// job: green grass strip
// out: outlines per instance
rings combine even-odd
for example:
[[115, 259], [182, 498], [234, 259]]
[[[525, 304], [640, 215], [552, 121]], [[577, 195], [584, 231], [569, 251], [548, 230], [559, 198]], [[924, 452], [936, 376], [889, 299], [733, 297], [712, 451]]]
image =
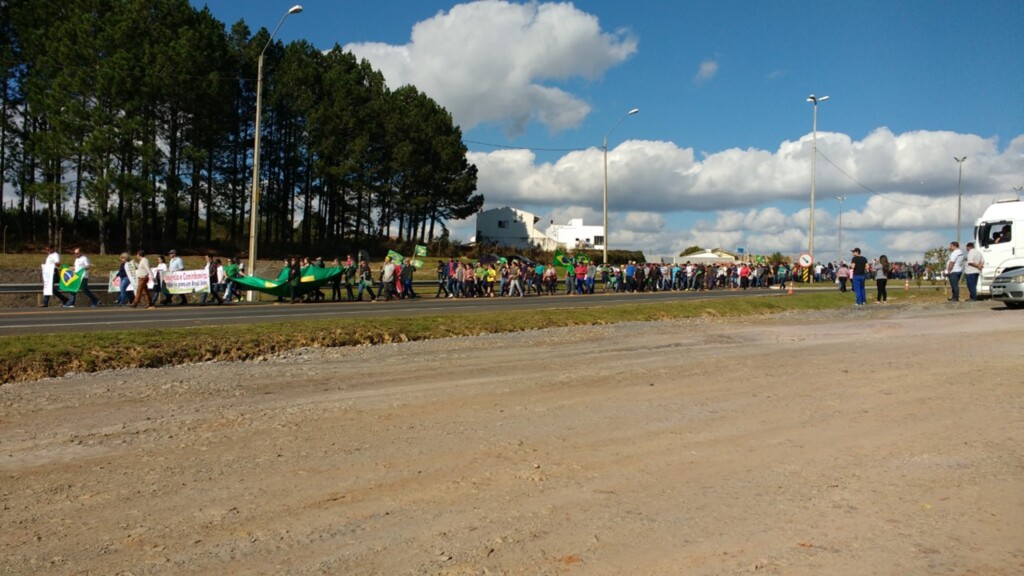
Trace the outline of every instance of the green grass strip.
[[[96, 332], [75, 334], [10, 336], [0, 338], [0, 383], [28, 380], [111, 369], [167, 366], [215, 360], [229, 361], [246, 360], [302, 347], [337, 347], [414, 341], [439, 338], [526, 331], [548, 328], [710, 317], [716, 318], [761, 317], [790, 312], [823, 310], [852, 307], [852, 295], [830, 292], [808, 292], [786, 295], [601, 306], [597, 298], [593, 307], [518, 311], [487, 311], [442, 315], [364, 319], [342, 319], [265, 323], [226, 328], [222, 326]], [[900, 303], [941, 301], [944, 294], [936, 289], [900, 293], [890, 300], [890, 306]]]

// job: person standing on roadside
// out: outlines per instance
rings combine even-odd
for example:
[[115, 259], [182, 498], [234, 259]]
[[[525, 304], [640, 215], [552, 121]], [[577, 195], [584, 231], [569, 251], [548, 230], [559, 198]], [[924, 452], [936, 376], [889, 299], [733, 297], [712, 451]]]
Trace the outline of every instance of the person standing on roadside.
[[857, 306], [863, 306], [866, 302], [866, 286], [867, 268], [868, 262], [866, 257], [862, 256], [860, 248], [855, 248], [851, 251], [853, 255], [851, 259], [852, 275], [852, 285], [855, 296]]
[[946, 270], [952, 292], [952, 297], [947, 301], [954, 302], [959, 302], [959, 283], [965, 267], [965, 257], [963, 252], [960, 248], [958, 242], [954, 241], [950, 243], [950, 253], [947, 262], [947, 266]]
[[[49, 292], [56, 296], [61, 300], [62, 304], [67, 304], [68, 298], [61, 293], [57, 288], [59, 284], [60, 264], [60, 254], [51, 246], [46, 246], [46, 252], [47, 256], [44, 262], [44, 270], [43, 274], [44, 290], [41, 307], [48, 307], [51, 295], [47, 293], [45, 284], [49, 284]], [[48, 277], [46, 270], [50, 272]]]
[[881, 255], [877, 262], [877, 266], [874, 271], [874, 275], [876, 282], [876, 303], [886, 303], [887, 299], [887, 280], [891, 273], [891, 265], [886, 255]]
[[847, 292], [847, 282], [850, 277], [850, 269], [845, 262], [840, 262], [836, 275], [837, 280], [839, 284], [839, 290], [843, 293]]
[[[81, 248], [75, 248], [74, 253], [75, 259], [74, 264], [75, 274], [80, 275], [81, 281], [79, 288], [79, 292], [83, 293], [91, 300], [91, 307], [96, 307], [100, 304], [99, 300], [91, 291], [88, 286], [89, 272], [91, 267], [91, 263]], [[72, 293], [67, 302], [63, 307], [70, 308], [74, 308], [76, 300], [77, 293]]]
[[972, 241], [966, 244], [967, 253], [966, 256], [965, 275], [970, 301], [978, 301], [977, 294], [977, 285], [979, 277], [984, 265], [983, 256]]
[[137, 308], [142, 299], [144, 294], [147, 302], [147, 308], [153, 308], [155, 304], [154, 298], [151, 293], [148, 285], [152, 271], [150, 263], [143, 250], [139, 250], [136, 255], [137, 256], [136, 275], [136, 287], [135, 296], [132, 302], [129, 306], [133, 308]]

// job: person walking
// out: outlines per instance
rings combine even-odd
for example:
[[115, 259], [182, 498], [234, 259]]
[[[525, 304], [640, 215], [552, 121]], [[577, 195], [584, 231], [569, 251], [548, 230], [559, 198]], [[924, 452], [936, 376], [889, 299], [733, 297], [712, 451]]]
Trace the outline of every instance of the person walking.
[[952, 297], [947, 300], [951, 302], [959, 302], [959, 283], [965, 267], [965, 256], [963, 252], [960, 248], [958, 242], [954, 241], [950, 243], [950, 253], [947, 262], [946, 270], [952, 292]]
[[887, 280], [891, 272], [891, 265], [886, 255], [881, 255], [878, 260], [877, 265], [874, 271], [874, 275], [876, 283], [876, 303], [886, 303], [887, 299]]
[[413, 286], [415, 267], [412, 261], [407, 261], [404, 266], [402, 266], [400, 274], [400, 280], [402, 287], [401, 299], [415, 299], [417, 296], [414, 290]]
[[445, 298], [449, 297], [450, 293], [448, 289], [449, 277], [449, 266], [441, 260], [438, 260], [436, 272], [438, 287], [437, 293], [435, 294], [435, 298]]
[[[178, 256], [175, 249], [168, 252], [169, 259], [167, 272], [170, 274], [183, 271], [185, 267], [183, 259]], [[164, 298], [161, 305], [170, 305], [174, 297], [168, 290], [166, 280], [162, 284], [162, 291]], [[177, 305], [187, 305], [187, 296], [184, 294], [177, 294], [179, 300]]]
[[148, 285], [152, 273], [152, 269], [148, 259], [143, 250], [139, 250], [136, 255], [137, 259], [136, 270], [136, 284], [135, 297], [129, 306], [136, 309], [141, 300], [144, 294], [147, 302], [147, 308], [151, 308], [155, 307], [155, 302]]
[[157, 265], [152, 268], [153, 286], [152, 295], [155, 301], [160, 299], [160, 297], [164, 292], [163, 281], [164, 283], [164, 274], [168, 271], [168, 266], [164, 257], [165, 256], [157, 255]]
[[973, 302], [978, 301], [977, 294], [977, 286], [980, 274], [984, 265], [984, 259], [981, 251], [976, 248], [973, 242], [966, 243], [967, 252], [966, 256], [965, 273], [966, 283], [969, 294], [969, 300]]
[[135, 292], [133, 289], [134, 266], [131, 262], [130, 256], [128, 252], [123, 252], [120, 256], [120, 262], [118, 270], [115, 276], [118, 282], [118, 296], [114, 305], [121, 306], [127, 306], [134, 300]]
[[368, 294], [371, 302], [377, 300], [373, 290], [373, 286], [372, 271], [368, 262], [360, 258], [358, 266], [358, 270], [359, 286], [356, 300], [361, 302], [364, 289]]
[[[91, 292], [88, 285], [91, 263], [81, 248], [75, 248], [73, 253], [75, 257], [74, 266], [75, 274], [80, 276], [81, 280], [79, 287], [79, 292], [83, 293], [88, 297], [91, 302], [91, 307], [97, 307], [100, 303], [99, 299]], [[70, 308], [74, 308], [76, 300], [77, 293], [71, 293], [66, 304], [62, 307]]]
[[379, 297], [386, 302], [391, 300], [394, 292], [395, 274], [395, 266], [390, 256], [384, 258], [386, 259], [381, 270], [381, 287]]
[[300, 297], [301, 267], [301, 260], [296, 257], [292, 257], [287, 260], [288, 264], [288, 279], [290, 303], [294, 304], [300, 302]]
[[68, 298], [57, 289], [60, 280], [59, 276], [60, 272], [60, 254], [51, 246], [46, 246], [46, 253], [47, 255], [43, 265], [43, 295], [41, 307], [48, 307], [51, 295], [56, 295], [62, 304], [67, 304]]
[[860, 248], [855, 248], [851, 251], [853, 255], [851, 259], [852, 273], [852, 285], [857, 306], [863, 306], [866, 302], [866, 286], [867, 268], [868, 262], [866, 257], [862, 256]]

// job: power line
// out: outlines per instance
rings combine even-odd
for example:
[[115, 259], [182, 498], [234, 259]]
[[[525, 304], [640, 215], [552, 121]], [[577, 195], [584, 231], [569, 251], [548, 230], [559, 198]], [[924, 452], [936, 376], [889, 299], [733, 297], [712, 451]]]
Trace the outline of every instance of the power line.
[[818, 150], [819, 155], [846, 177], [871, 194], [881, 197], [891, 202], [908, 206], [919, 207], [928, 207], [932, 205], [931, 203], [925, 204], [921, 204], [906, 202], [894, 199], [883, 193], [877, 191], [866, 185], [847, 173], [822, 152]]

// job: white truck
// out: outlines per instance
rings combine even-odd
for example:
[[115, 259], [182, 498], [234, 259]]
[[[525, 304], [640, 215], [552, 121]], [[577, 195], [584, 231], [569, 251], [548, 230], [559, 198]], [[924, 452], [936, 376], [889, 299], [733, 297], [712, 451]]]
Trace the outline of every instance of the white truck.
[[1024, 267], [1024, 202], [1019, 199], [999, 200], [987, 208], [981, 217], [975, 223], [974, 235], [976, 247], [982, 252], [984, 264], [978, 283], [978, 297], [991, 297], [992, 280], [1005, 271]]

